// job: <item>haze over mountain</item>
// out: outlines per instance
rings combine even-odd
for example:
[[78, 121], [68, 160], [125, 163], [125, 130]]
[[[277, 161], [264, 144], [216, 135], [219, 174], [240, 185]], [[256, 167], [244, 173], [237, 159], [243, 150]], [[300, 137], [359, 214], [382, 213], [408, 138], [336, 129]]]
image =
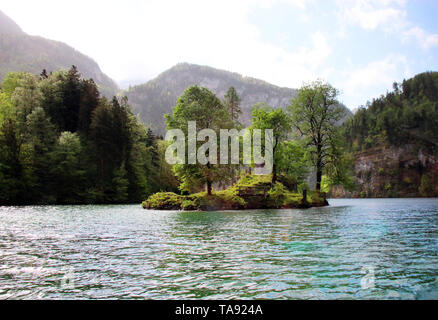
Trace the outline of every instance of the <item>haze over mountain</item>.
[[102, 72], [98, 64], [91, 58], [77, 51], [73, 48], [61, 42], [51, 40], [36, 36], [27, 35], [12, 19], [0, 11], [0, 82], [10, 72], [28, 72], [36, 74], [40, 74], [44, 68], [49, 72], [64, 69], [69, 69], [72, 65], [76, 66], [84, 78], [92, 78], [98, 85], [101, 91], [105, 96], [109, 97], [116, 94], [119, 89], [114, 81]]
[[[164, 114], [172, 112], [172, 109], [176, 104], [178, 97], [183, 94], [184, 90], [192, 85], [197, 85], [205, 87], [211, 90], [221, 99], [223, 99], [228, 89], [233, 85], [242, 101], [241, 106], [242, 110], [241, 121], [244, 125], [249, 125], [251, 117], [251, 107], [258, 103], [263, 103], [274, 108], [285, 108], [290, 104], [290, 100], [296, 96], [298, 90], [275, 86], [264, 81], [248, 77], [244, 77], [239, 74], [204, 66], [185, 63], [181, 63], [163, 73], [156, 78], [142, 85], [132, 87], [125, 92], [128, 98], [134, 113], [139, 114], [141, 119], [157, 133], [163, 135], [165, 130]], [[346, 116], [351, 116], [351, 112], [345, 107]]]
[[[130, 104], [134, 113], [139, 115], [142, 121], [156, 133], [163, 136], [165, 132], [164, 114], [171, 113], [179, 97], [191, 84], [206, 87], [214, 92], [222, 100], [228, 89], [233, 85], [242, 100], [241, 105], [242, 111], [241, 122], [246, 125], [250, 125], [251, 113], [250, 108], [259, 103], [263, 103], [274, 108], [284, 108], [290, 104], [290, 100], [298, 94], [296, 89], [278, 87], [259, 79], [244, 77], [239, 74], [204, 66], [185, 63], [181, 63], [164, 72], [156, 78], [143, 84], [135, 85], [141, 83], [140, 79], [127, 80], [120, 84], [123, 88], [130, 88], [121, 93], [128, 96]], [[26, 34], [12, 19], [0, 11], [0, 81], [4, 79], [7, 73], [23, 71], [39, 75], [44, 68], [49, 72], [61, 69], [69, 69], [72, 65], [76, 66], [84, 78], [92, 78], [98, 85], [102, 94], [109, 97], [120, 93], [120, 89], [114, 81], [102, 72], [97, 63], [92, 59], [64, 43]], [[346, 116], [351, 116], [351, 112], [346, 108]]]

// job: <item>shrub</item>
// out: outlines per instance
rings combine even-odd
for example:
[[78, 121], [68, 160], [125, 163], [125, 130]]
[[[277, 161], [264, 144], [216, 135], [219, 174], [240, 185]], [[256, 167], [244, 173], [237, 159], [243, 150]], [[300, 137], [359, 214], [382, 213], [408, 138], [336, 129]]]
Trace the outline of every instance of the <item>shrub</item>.
[[143, 204], [143, 208], [147, 209], [168, 210], [182, 210], [182, 203], [185, 197], [172, 193], [156, 193], [148, 198]]
[[199, 206], [195, 201], [191, 200], [184, 200], [181, 206], [183, 210], [188, 211], [195, 211], [199, 209]]
[[279, 208], [283, 207], [284, 204], [287, 197], [288, 191], [281, 183], [278, 182], [269, 190], [268, 195], [268, 206], [271, 207], [275, 208]]
[[264, 185], [271, 184], [272, 180], [272, 175], [245, 175], [239, 180], [238, 185], [238, 186], [242, 186], [247, 187]]
[[419, 191], [422, 196], [425, 197], [429, 196], [432, 192], [432, 184], [428, 175], [424, 174], [421, 179], [421, 182], [419, 187]]

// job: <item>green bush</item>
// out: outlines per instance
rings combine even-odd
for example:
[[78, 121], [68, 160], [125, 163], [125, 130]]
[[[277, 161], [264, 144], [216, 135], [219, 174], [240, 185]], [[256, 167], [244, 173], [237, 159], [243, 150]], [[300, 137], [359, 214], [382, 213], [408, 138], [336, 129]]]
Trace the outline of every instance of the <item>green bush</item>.
[[245, 175], [239, 180], [238, 185], [238, 186], [247, 187], [258, 186], [265, 185], [269, 184], [270, 185], [272, 181], [272, 175]]
[[181, 206], [183, 210], [188, 211], [195, 211], [199, 209], [199, 206], [195, 201], [191, 200], [184, 200]]
[[172, 193], [156, 193], [148, 198], [143, 204], [143, 208], [147, 209], [168, 210], [182, 210], [182, 203], [185, 197]]
[[422, 174], [421, 182], [419, 187], [419, 191], [420, 193], [423, 197], [427, 197], [431, 195], [432, 191], [432, 184], [428, 175], [424, 174], [423, 176]]
[[278, 182], [269, 190], [268, 195], [268, 199], [267, 203], [270, 208], [280, 208], [284, 206], [286, 200], [289, 193], [288, 190], [280, 183]]

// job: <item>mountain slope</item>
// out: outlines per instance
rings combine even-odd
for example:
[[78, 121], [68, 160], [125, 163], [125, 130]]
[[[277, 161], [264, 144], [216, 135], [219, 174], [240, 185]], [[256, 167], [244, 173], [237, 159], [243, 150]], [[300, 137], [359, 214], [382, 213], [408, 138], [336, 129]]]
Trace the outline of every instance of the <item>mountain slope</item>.
[[394, 91], [373, 101], [367, 108], [359, 109], [354, 116], [344, 124], [345, 136], [351, 150], [355, 157], [354, 169], [358, 188], [352, 193], [347, 193], [341, 189], [335, 190], [335, 195], [342, 197], [348, 196], [357, 197], [401, 197], [438, 196], [438, 144], [438, 72], [425, 72], [394, 86]]
[[84, 78], [92, 78], [98, 85], [101, 91], [104, 95], [109, 97], [117, 93], [118, 88], [114, 81], [104, 74], [94, 60], [63, 43], [46, 39], [38, 36], [30, 36], [24, 33], [21, 29], [15, 22], [0, 11], [0, 82], [10, 72], [28, 72], [36, 74], [40, 74], [44, 68], [49, 72], [61, 69], [69, 69], [72, 65], [76, 66]]
[[25, 34], [19, 26], [10, 18], [1, 11], [0, 12], [0, 33], [14, 34], [17, 35], [23, 35]]
[[[249, 124], [251, 119], [250, 112], [251, 107], [258, 103], [263, 102], [272, 107], [279, 108], [277, 107], [285, 108], [290, 104], [290, 100], [296, 96], [298, 90], [278, 87], [261, 80], [247, 77], [243, 77], [239, 74], [212, 68], [210, 67], [183, 63], [177, 65], [145, 84], [133, 87], [125, 92], [128, 97], [134, 113], [139, 114], [141, 119], [157, 133], [163, 135], [165, 131], [164, 114], [171, 113], [173, 108], [176, 104], [178, 97], [182, 95], [185, 89], [192, 85], [197, 85], [205, 87], [211, 90], [221, 99], [223, 99], [228, 89], [233, 86], [242, 100], [241, 104], [242, 112], [241, 120], [245, 125]], [[351, 115], [350, 111], [346, 108], [346, 114]]]

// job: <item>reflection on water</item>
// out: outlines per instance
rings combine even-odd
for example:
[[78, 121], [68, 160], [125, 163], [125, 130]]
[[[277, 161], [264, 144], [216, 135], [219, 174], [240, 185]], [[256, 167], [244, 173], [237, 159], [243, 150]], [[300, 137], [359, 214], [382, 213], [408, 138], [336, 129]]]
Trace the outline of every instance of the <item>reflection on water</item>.
[[264, 210], [204, 213], [143, 211], [139, 206], [91, 206], [7, 207], [0, 208], [0, 299], [90, 299], [108, 298], [125, 299], [167, 299], [171, 298], [196, 299], [438, 299], [438, 199], [369, 200], [331, 200], [331, 207], [306, 210]]

